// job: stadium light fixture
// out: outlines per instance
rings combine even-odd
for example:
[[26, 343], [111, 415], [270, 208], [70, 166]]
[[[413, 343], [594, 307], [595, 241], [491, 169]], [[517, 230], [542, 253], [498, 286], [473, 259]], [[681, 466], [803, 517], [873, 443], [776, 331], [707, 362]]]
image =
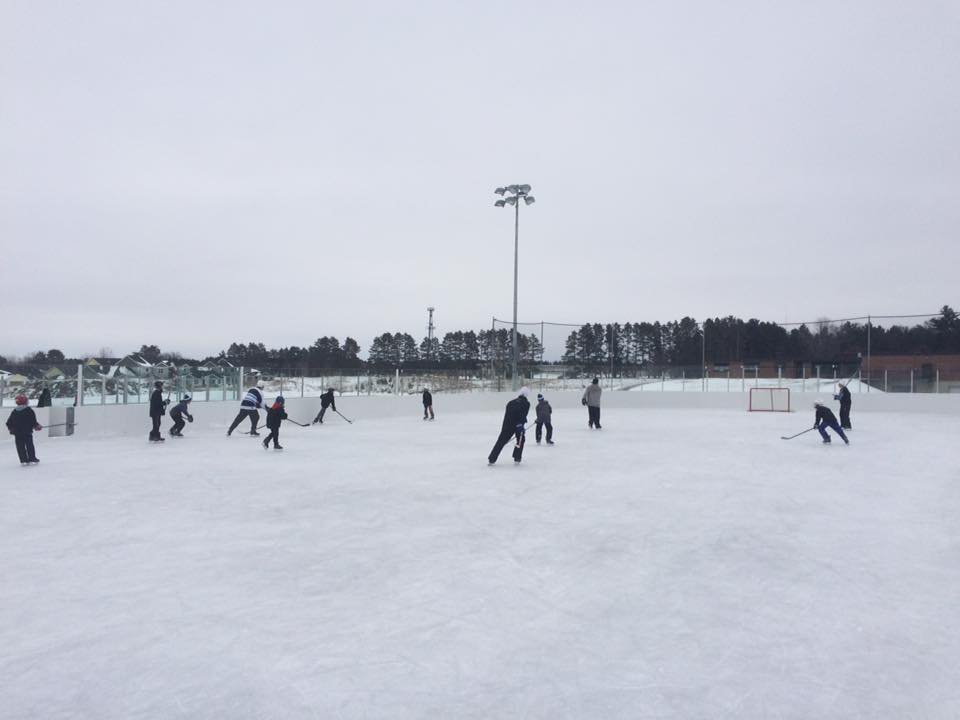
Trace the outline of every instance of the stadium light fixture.
[[513, 320], [512, 343], [512, 386], [514, 391], [519, 390], [519, 349], [517, 323], [518, 311], [518, 251], [519, 217], [520, 199], [527, 207], [535, 202], [535, 198], [529, 194], [533, 188], [528, 184], [513, 184], [505, 187], [498, 187], [494, 190], [495, 194], [502, 197], [494, 202], [496, 207], [504, 207], [508, 205], [515, 208], [515, 247], [514, 270]]

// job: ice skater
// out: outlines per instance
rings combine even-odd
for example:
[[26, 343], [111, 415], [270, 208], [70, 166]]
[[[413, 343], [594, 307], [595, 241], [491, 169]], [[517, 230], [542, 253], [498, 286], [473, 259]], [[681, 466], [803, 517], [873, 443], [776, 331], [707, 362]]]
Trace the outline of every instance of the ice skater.
[[[428, 389], [424, 388], [422, 395], [422, 400], [424, 411], [423, 420], [434, 420], [435, 418], [432, 406], [432, 395]], [[429, 418], [427, 417], [429, 412]]]
[[551, 421], [552, 409], [548, 401], [546, 401], [542, 394], [538, 394], [537, 399], [535, 429], [535, 437], [537, 445], [541, 443], [542, 429], [546, 427], [546, 444], [550, 445], [554, 444], [552, 440], [553, 430]]
[[185, 394], [179, 403], [172, 408], [170, 412], [170, 416], [174, 423], [169, 432], [169, 436], [182, 437], [182, 431], [185, 426], [184, 415], [191, 424], [194, 420], [193, 416], [189, 413], [188, 406], [192, 399], [189, 394]]
[[850, 419], [850, 412], [852, 401], [851, 394], [846, 383], [840, 383], [838, 392], [833, 398], [840, 401], [840, 411], [839, 415], [841, 428], [845, 430], [852, 430]]
[[278, 396], [273, 405], [267, 409], [266, 418], [266, 426], [271, 432], [263, 442], [264, 449], [268, 449], [271, 439], [275, 449], [283, 449], [279, 442], [279, 434], [281, 423], [288, 417], [284, 407], [285, 401], [282, 396]]
[[160, 432], [160, 427], [161, 419], [166, 412], [166, 407], [170, 399], [163, 399], [163, 383], [157, 380], [154, 384], [155, 388], [150, 397], [150, 408], [149, 413], [152, 423], [152, 429], [148, 438], [150, 442], [164, 442], [165, 438], [161, 437]]
[[830, 428], [842, 438], [845, 444], [849, 444], [849, 440], [844, 433], [832, 411], [827, 407], [820, 403], [815, 403], [814, 406], [816, 412], [814, 426], [819, 432], [825, 444], [831, 443], [831, 437], [826, 433], [826, 428]]
[[14, 436], [17, 453], [21, 464], [39, 463], [35, 450], [33, 438], [33, 432], [42, 430], [42, 426], [37, 421], [36, 415], [33, 409], [29, 407], [27, 395], [21, 394], [15, 398], [15, 406], [6, 423], [9, 433]]
[[502, 450], [513, 438], [516, 442], [513, 452], [514, 463], [521, 463], [523, 449], [525, 441], [525, 427], [530, 406], [528, 399], [529, 390], [526, 386], [520, 389], [518, 397], [508, 402], [506, 406], [501, 432], [488, 458], [489, 465], [495, 464]]
[[322, 424], [324, 415], [328, 407], [331, 407], [334, 412], [337, 412], [334, 396], [335, 388], [328, 388], [327, 392], [323, 393], [321, 396], [321, 408], [314, 420], [313, 425], [318, 423]]
[[599, 384], [599, 379], [594, 377], [591, 384], [585, 390], [582, 399], [582, 404], [588, 407], [588, 427], [601, 429], [600, 420], [600, 401], [602, 390]]
[[264, 407], [262, 392], [263, 388], [263, 382], [258, 382], [255, 387], [249, 389], [246, 393], [241, 403], [241, 409], [233, 422], [227, 432], [228, 438], [244, 418], [250, 417], [251, 426], [250, 435], [258, 436], [257, 428], [260, 417], [258, 410]]

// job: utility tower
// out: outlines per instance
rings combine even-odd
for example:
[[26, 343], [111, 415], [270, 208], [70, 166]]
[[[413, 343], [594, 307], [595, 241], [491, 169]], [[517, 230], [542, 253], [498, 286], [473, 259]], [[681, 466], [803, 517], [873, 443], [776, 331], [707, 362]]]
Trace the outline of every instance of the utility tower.
[[433, 346], [432, 344], [433, 340], [435, 327], [433, 321], [433, 315], [435, 308], [431, 306], [427, 308], [429, 314], [428, 321], [428, 354], [427, 361], [433, 360], [432, 354]]

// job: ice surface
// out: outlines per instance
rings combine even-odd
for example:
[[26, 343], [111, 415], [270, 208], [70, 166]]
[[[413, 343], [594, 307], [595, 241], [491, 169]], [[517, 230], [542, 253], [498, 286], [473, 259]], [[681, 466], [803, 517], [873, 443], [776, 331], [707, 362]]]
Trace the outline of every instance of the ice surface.
[[507, 449], [496, 467], [485, 466], [501, 417], [488, 413], [445, 415], [438, 401], [438, 421], [360, 418], [351, 426], [334, 417], [321, 427], [284, 427], [282, 452], [264, 451], [253, 437], [223, 437], [223, 428], [187, 425], [187, 437], [152, 447], [143, 439], [38, 438], [39, 467], [19, 468], [7, 446], [0, 480], [0, 718], [956, 718], [960, 713], [960, 458], [958, 417], [855, 412], [851, 446], [822, 446], [815, 431], [789, 442], [779, 439], [811, 425], [813, 413], [765, 414], [717, 410], [603, 410], [603, 431], [588, 431], [585, 411], [556, 410], [556, 447], [529, 445], [523, 465], [513, 466]]

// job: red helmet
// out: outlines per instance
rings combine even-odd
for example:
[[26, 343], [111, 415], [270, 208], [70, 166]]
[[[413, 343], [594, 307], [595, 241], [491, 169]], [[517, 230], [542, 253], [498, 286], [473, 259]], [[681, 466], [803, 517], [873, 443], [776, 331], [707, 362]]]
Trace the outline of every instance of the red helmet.
[[16, 395], [15, 401], [16, 405], [28, 405], [28, 400], [27, 396], [23, 394]]

